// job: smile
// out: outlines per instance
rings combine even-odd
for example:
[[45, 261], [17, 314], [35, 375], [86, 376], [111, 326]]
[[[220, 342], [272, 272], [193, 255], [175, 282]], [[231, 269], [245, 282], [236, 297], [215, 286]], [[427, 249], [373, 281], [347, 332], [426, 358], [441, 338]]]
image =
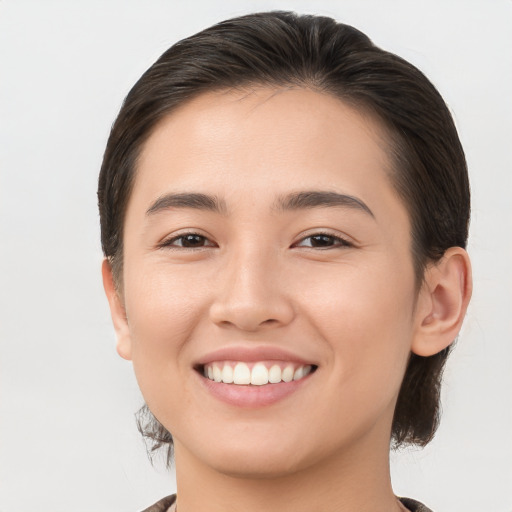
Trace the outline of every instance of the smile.
[[268, 362], [263, 361], [250, 363], [233, 361], [218, 361], [203, 365], [203, 376], [212, 381], [225, 384], [263, 386], [269, 384], [278, 384], [282, 382], [286, 383], [301, 380], [317, 368], [314, 365], [272, 361]]

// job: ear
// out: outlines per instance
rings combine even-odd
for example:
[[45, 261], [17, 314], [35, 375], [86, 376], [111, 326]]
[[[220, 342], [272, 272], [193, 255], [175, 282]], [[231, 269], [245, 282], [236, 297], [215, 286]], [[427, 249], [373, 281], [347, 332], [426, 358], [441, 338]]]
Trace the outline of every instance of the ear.
[[472, 291], [472, 280], [470, 260], [466, 251], [458, 247], [452, 247], [446, 251], [442, 259], [426, 269], [423, 284], [419, 294], [416, 312], [416, 323], [415, 332], [411, 348], [412, 352], [421, 356], [430, 356], [439, 352], [448, 346], [454, 341], [460, 330], [468, 306]]
[[131, 360], [131, 337], [125, 309], [122, 299], [115, 285], [111, 266], [107, 259], [104, 259], [102, 265], [102, 274], [104, 290], [110, 307], [111, 315], [117, 339], [117, 352], [123, 359]]

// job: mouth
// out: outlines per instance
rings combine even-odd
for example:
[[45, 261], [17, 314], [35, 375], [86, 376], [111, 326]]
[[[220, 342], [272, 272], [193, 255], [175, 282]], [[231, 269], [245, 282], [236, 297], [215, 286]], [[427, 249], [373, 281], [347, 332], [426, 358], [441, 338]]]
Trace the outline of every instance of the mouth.
[[302, 364], [295, 362], [270, 360], [272, 361], [255, 361], [251, 362], [226, 360], [228, 361], [215, 361], [202, 365], [195, 366], [196, 371], [210, 381], [237, 386], [262, 386], [301, 381], [316, 370], [317, 366], [313, 364]]
[[311, 386], [314, 380], [313, 375], [318, 369], [317, 361], [278, 347], [264, 344], [251, 346], [244, 344], [226, 346], [201, 356], [193, 367], [201, 388], [210, 396], [226, 404], [230, 407], [254, 409], [270, 406], [297, 394], [306, 386]]

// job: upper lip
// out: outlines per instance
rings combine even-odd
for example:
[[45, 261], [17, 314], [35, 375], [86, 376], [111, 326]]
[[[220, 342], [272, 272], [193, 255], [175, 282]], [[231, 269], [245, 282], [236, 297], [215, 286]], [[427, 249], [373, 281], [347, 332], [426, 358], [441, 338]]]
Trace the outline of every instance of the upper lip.
[[221, 348], [208, 353], [198, 359], [196, 364], [203, 366], [210, 363], [218, 361], [229, 361], [252, 362], [271, 360], [293, 362], [300, 364], [314, 364], [313, 362], [297, 355], [287, 350], [273, 346], [261, 346], [254, 347], [238, 346], [230, 346]]

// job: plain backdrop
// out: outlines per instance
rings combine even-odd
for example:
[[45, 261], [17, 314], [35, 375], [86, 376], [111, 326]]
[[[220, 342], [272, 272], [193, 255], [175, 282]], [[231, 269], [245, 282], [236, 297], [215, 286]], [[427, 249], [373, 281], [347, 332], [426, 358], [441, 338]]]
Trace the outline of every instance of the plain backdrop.
[[286, 9], [332, 16], [367, 33], [377, 44], [410, 60], [427, 74], [441, 92], [453, 112], [468, 159], [473, 195], [473, 213], [469, 248], [474, 268], [474, 296], [460, 339], [446, 370], [443, 394], [443, 420], [437, 436], [428, 448], [402, 451], [391, 456], [395, 492], [421, 500], [438, 512], [510, 512], [512, 508], [512, 379], [512, 150], [512, 2], [507, 0], [453, 1], [445, 0], [413, 1], [297, 0], [149, 1], [119, 0], [56, 1], [0, 0], [0, 512], [98, 512], [137, 511], [175, 490], [174, 475], [158, 463], [152, 469], [132, 417], [142, 402], [130, 364], [116, 356], [114, 335], [100, 279], [101, 256], [96, 198], [97, 175], [109, 130], [124, 97], [139, 75], [172, 43], [225, 18], [259, 10]]

